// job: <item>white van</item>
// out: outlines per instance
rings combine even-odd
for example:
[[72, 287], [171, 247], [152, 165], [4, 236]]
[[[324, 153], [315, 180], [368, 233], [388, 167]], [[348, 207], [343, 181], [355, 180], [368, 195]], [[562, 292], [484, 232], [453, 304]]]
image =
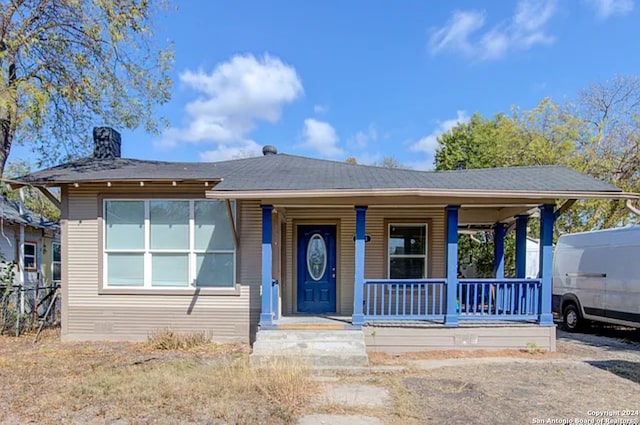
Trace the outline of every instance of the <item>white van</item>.
[[640, 226], [628, 227], [564, 235], [560, 236], [555, 250], [553, 264], [553, 310], [563, 315], [565, 328], [570, 331], [576, 331], [586, 320], [590, 320], [640, 328]]

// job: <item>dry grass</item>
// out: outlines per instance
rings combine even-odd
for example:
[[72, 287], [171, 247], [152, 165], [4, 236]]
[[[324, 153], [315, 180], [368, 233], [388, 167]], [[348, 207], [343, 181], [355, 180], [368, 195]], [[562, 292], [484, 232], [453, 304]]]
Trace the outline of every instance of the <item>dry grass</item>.
[[449, 359], [458, 358], [508, 357], [538, 359], [542, 360], [547, 359], [562, 358], [567, 357], [562, 353], [529, 348], [520, 350], [511, 349], [497, 350], [460, 350], [426, 351], [398, 354], [390, 354], [382, 352], [369, 352], [369, 360], [371, 365], [394, 365], [405, 364], [409, 361], [414, 360]]
[[183, 333], [173, 331], [169, 329], [164, 329], [162, 330], [158, 330], [150, 334], [146, 343], [149, 348], [157, 350], [188, 350], [203, 346], [211, 342], [211, 336], [203, 331], [199, 332]]
[[182, 350], [160, 349], [145, 343], [61, 343], [47, 333], [36, 346], [31, 345], [32, 335], [18, 338], [0, 337], [0, 422], [8, 424], [109, 423], [122, 419], [132, 424], [210, 423], [215, 424], [253, 424], [257, 423], [284, 424], [292, 423], [318, 388], [319, 384], [312, 380], [309, 371], [300, 365], [280, 363], [261, 369], [253, 369], [248, 366], [247, 346], [204, 344]]
[[385, 386], [391, 391], [396, 405], [393, 411], [397, 418], [388, 423], [415, 424], [461, 424], [492, 425], [531, 424], [535, 418], [576, 418], [586, 421], [590, 418], [587, 412], [595, 406], [610, 410], [624, 409], [624, 405], [637, 405], [638, 384], [582, 362], [549, 362], [544, 360], [539, 362], [492, 364], [441, 368], [427, 371], [417, 371], [407, 376], [389, 376]]

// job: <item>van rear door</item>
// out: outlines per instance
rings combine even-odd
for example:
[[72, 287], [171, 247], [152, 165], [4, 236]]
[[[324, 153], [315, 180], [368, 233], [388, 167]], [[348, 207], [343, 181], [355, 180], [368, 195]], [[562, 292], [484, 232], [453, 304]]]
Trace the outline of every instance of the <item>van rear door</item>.
[[609, 271], [607, 278], [605, 297], [605, 317], [618, 321], [631, 322], [626, 324], [640, 324], [640, 266], [638, 254], [640, 253], [640, 245], [636, 246], [611, 246], [608, 253]]
[[575, 288], [576, 294], [582, 306], [585, 315], [605, 317], [605, 296], [607, 276], [606, 270], [607, 270], [608, 247], [602, 246], [588, 246], [583, 248], [578, 267], [576, 272], [566, 274]]

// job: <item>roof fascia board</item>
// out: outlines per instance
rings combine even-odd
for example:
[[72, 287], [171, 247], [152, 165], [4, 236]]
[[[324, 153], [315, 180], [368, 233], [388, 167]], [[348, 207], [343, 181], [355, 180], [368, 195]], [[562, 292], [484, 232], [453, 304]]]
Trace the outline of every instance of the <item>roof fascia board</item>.
[[129, 178], [125, 179], [121, 178], [103, 179], [96, 179], [84, 180], [80, 179], [76, 180], [56, 180], [34, 181], [10, 181], [11, 188], [18, 188], [27, 186], [40, 187], [56, 187], [64, 185], [77, 184], [126, 183], [136, 183], [140, 182], [151, 183], [177, 182], [181, 183], [198, 182], [204, 182], [214, 184], [220, 183], [225, 179], [221, 178], [142, 178]]
[[315, 191], [275, 190], [253, 191], [235, 191], [213, 190], [206, 191], [206, 197], [216, 199], [267, 199], [290, 198], [334, 198], [363, 196], [368, 197], [409, 196], [428, 197], [437, 197], [486, 198], [502, 197], [506, 198], [545, 199], [553, 198], [560, 199], [640, 199], [640, 194], [627, 192], [591, 191], [540, 191], [498, 190], [494, 191], [488, 190], [458, 190], [436, 189], [386, 189], [352, 190], [347, 189], [343, 190], [321, 190]]

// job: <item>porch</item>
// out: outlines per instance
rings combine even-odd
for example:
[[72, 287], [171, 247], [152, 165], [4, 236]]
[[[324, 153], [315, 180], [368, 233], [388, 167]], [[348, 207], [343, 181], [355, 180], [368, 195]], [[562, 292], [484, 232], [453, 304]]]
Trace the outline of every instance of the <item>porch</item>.
[[[495, 243], [495, 257], [494, 277], [486, 279], [459, 279], [458, 274], [458, 238], [460, 205], [449, 205], [443, 209], [445, 230], [444, 277], [412, 279], [365, 279], [367, 206], [355, 206], [355, 215], [353, 294], [353, 313], [342, 322], [345, 327], [355, 329], [393, 324], [397, 326], [462, 328], [517, 325], [541, 327], [553, 327], [551, 308], [551, 262], [554, 219], [559, 213], [553, 204], [545, 203], [539, 207], [541, 220], [540, 241], [539, 278], [526, 278], [526, 232], [529, 215], [520, 212], [532, 210], [530, 205], [510, 209], [519, 213], [492, 225]], [[282, 297], [279, 282], [273, 277], [273, 205], [262, 205], [262, 272], [260, 330], [277, 329], [284, 324], [280, 308]], [[512, 278], [505, 277], [504, 240], [508, 226], [514, 227], [516, 235], [516, 276]]]
[[[368, 352], [402, 353], [435, 350], [460, 350], [479, 349], [490, 350], [513, 349], [529, 349], [533, 347], [541, 350], [556, 351], [556, 328], [552, 326], [540, 326], [534, 321], [492, 320], [484, 321], [460, 319], [457, 327], [447, 327], [442, 325], [442, 321], [416, 320], [383, 320], [367, 321], [359, 331], [364, 339], [364, 349]], [[351, 316], [325, 315], [294, 315], [283, 316], [274, 321], [274, 330], [282, 335], [286, 333], [305, 333], [316, 336], [322, 333], [330, 333], [339, 334], [345, 331], [352, 331]], [[278, 340], [282, 343], [287, 338], [281, 336]], [[263, 330], [262, 335], [269, 332]], [[305, 342], [310, 342], [308, 337]]]

